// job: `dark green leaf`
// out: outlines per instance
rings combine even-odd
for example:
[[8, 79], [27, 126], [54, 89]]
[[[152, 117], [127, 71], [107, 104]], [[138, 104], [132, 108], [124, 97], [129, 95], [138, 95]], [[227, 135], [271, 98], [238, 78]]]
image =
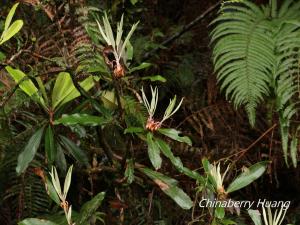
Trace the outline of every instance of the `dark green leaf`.
[[76, 144], [66, 137], [61, 135], [60, 136], [60, 137], [62, 144], [76, 160], [87, 166], [89, 165], [87, 156], [86, 156], [85, 152], [82, 151]]
[[149, 158], [152, 164], [156, 170], [160, 168], [161, 167], [162, 159], [160, 156], [160, 150], [158, 145], [153, 141], [153, 137], [152, 133], [149, 132], [147, 135], [148, 153]]
[[60, 205], [60, 200], [58, 195], [53, 185], [49, 179], [47, 178], [49, 177], [44, 178], [46, 179], [46, 189], [47, 193], [52, 200], [57, 204]]
[[219, 219], [223, 219], [225, 215], [225, 211], [223, 207], [219, 206], [215, 208], [215, 217], [217, 217]]
[[55, 120], [54, 123], [56, 125], [60, 124], [69, 125], [77, 125], [77, 124], [81, 125], [92, 126], [96, 126], [103, 125], [109, 122], [109, 120], [103, 117], [96, 116], [85, 114], [76, 113], [76, 114], [67, 115], [65, 114], [59, 119]]
[[57, 224], [48, 220], [33, 218], [30, 218], [26, 219], [18, 223], [18, 225], [57, 225]]
[[19, 175], [24, 172], [27, 168], [29, 164], [33, 159], [35, 155], [40, 144], [44, 129], [44, 127], [41, 127], [37, 132], [32, 135], [24, 149], [18, 157], [18, 165], [17, 163], [16, 171], [18, 174]]
[[258, 163], [257, 163], [248, 168], [245, 172], [241, 173], [229, 186], [227, 189], [227, 193], [233, 192], [242, 188], [248, 185], [260, 177], [265, 172], [266, 168], [266, 167], [269, 162], [265, 161], [263, 161]]
[[179, 136], [179, 135], [181, 132], [174, 129], [165, 128], [161, 128], [157, 130], [163, 135], [167, 136], [172, 139], [180, 142], [183, 142], [189, 145], [192, 145], [192, 143], [189, 137], [185, 136]]
[[161, 190], [175, 201], [181, 208], [186, 209], [190, 209], [193, 205], [193, 203], [190, 198], [182, 189], [177, 186], [176, 187], [177, 181], [158, 172], [153, 171], [147, 168], [139, 168], [140, 172], [141, 171], [149, 177], [159, 186]]
[[56, 145], [57, 149], [57, 153], [56, 157], [55, 162], [57, 166], [63, 174], [65, 174], [67, 169], [67, 164], [65, 156], [62, 148], [60, 144], [58, 142]]
[[126, 165], [126, 169], [124, 174], [127, 179], [127, 183], [130, 184], [133, 182], [134, 178], [134, 163], [133, 159], [128, 159]]
[[164, 76], [158, 75], [152, 75], [154, 76], [150, 76], [142, 77], [142, 80], [150, 80], [152, 82], [158, 81], [162, 82], [166, 82], [167, 81], [166, 78], [162, 77]]
[[144, 62], [142, 63], [138, 66], [130, 69], [129, 72], [129, 73], [133, 73], [132, 72], [144, 69], [149, 67], [153, 64]]
[[144, 130], [144, 128], [140, 127], [129, 127], [124, 130], [124, 134], [131, 133], [142, 133]]
[[104, 200], [105, 194], [106, 193], [102, 192], [100, 193], [99, 193], [89, 201], [84, 204], [81, 209], [77, 221], [76, 219], [76, 224], [79, 225], [86, 225], [89, 220], [95, 213], [100, 206], [103, 200]]
[[53, 128], [49, 125], [47, 129], [46, 128], [45, 139], [45, 145], [46, 155], [49, 162], [51, 164], [53, 163], [56, 157], [57, 153], [55, 146], [54, 137], [52, 129]]

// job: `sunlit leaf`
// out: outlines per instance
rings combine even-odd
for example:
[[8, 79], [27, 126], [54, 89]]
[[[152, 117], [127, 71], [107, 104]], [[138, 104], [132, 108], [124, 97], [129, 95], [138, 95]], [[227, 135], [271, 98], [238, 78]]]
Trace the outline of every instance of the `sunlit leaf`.
[[[65, 72], [61, 72], [56, 79], [52, 93], [52, 108], [54, 109], [80, 96], [80, 92], [77, 90], [72, 81], [71, 76], [69, 73]], [[92, 75], [83, 81], [78, 84], [86, 91], [93, 87], [94, 83]]]
[[26, 74], [21, 71], [17, 69], [13, 69], [12, 67], [8, 66], [5, 67], [5, 68], [12, 77], [17, 84], [19, 84], [20, 89], [24, 91], [27, 95], [31, 97], [36, 97], [36, 100], [38, 100], [41, 104], [45, 105], [44, 101], [42, 97], [38, 95], [38, 90], [36, 86], [34, 84], [29, 78]]
[[9, 30], [4, 31], [2, 35], [1, 42], [0, 40], [0, 45], [7, 41], [17, 33], [20, 31], [23, 25], [23, 21], [21, 20], [17, 20], [7, 29]]
[[4, 27], [4, 31], [6, 31], [9, 27], [11, 23], [13, 17], [15, 13], [17, 6], [18, 8], [19, 3], [15, 3], [17, 4], [14, 4], [12, 8], [10, 10], [6, 18]]

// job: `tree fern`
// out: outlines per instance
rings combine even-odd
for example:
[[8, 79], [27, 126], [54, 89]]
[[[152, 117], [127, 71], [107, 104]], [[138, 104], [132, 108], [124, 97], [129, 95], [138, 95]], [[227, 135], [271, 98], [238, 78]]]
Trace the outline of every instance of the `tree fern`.
[[[260, 7], [249, 1], [244, 0], [239, 2], [233, 1], [228, 1], [224, 3], [219, 16], [211, 23], [214, 27], [211, 33], [211, 40], [214, 45], [213, 50], [213, 60], [218, 79], [221, 84], [221, 89], [225, 91], [226, 97], [233, 101], [235, 107], [244, 106], [248, 115], [250, 124], [254, 127], [255, 121], [256, 109], [259, 104], [275, 98], [275, 109], [279, 115], [279, 121], [285, 160], [287, 161], [291, 119], [297, 112], [297, 98], [298, 87], [300, 32], [299, 26], [300, 14], [300, 1], [286, 0], [277, 11], [277, 0], [273, 0], [270, 5]], [[293, 154], [293, 162], [295, 162], [295, 154]], [[295, 140], [290, 144], [295, 146]], [[293, 135], [294, 139], [297, 135]]]

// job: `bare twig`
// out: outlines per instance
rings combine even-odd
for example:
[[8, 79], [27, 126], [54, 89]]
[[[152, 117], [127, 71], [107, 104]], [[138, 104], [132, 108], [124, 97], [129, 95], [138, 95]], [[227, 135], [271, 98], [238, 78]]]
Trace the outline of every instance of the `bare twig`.
[[220, 5], [221, 1], [218, 1], [218, 2], [207, 9], [207, 10], [197, 17], [192, 21], [184, 26], [182, 29], [171, 36], [161, 43], [159, 47], [156, 48], [148, 52], [144, 55], [143, 60], [144, 61], [148, 59], [154, 55], [154, 54], [160, 50], [161, 50], [161, 48], [160, 46], [166, 46], [170, 44], [185, 33], [186, 32], [188, 31], [199, 22], [202, 20], [213, 11]]

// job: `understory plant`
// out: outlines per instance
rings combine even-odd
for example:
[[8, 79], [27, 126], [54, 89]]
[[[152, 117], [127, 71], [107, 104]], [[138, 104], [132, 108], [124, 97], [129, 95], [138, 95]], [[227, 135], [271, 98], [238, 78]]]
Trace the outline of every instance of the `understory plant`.
[[[224, 186], [224, 182], [230, 168], [229, 164], [224, 172], [221, 172], [221, 163], [215, 164], [217, 163], [211, 164], [207, 159], [203, 159], [202, 162], [203, 166], [206, 176], [204, 180], [198, 180], [198, 192], [201, 192], [202, 198], [221, 201], [223, 202], [234, 201], [233, 199], [230, 199], [229, 195], [234, 192], [246, 187], [263, 175], [266, 169], [268, 162], [265, 161], [259, 162], [247, 168], [244, 168], [244, 171], [239, 174], [228, 186], [226, 189]], [[235, 208], [231, 209], [223, 207], [217, 206], [209, 211], [213, 218], [214, 218], [212, 224], [236, 224], [235, 222], [227, 218], [226, 217], [225, 210], [231, 211], [232, 214], [235, 211], [240, 216], [240, 208]]]
[[231, 100], [235, 107], [244, 106], [247, 113], [251, 125], [255, 126], [256, 112], [258, 106], [266, 102], [271, 113], [275, 112], [278, 113], [283, 153], [287, 165], [290, 157], [295, 167], [297, 166], [298, 126], [298, 122], [292, 122], [297, 115], [298, 111], [299, 95], [299, 76], [300, 16], [300, 1], [288, 0], [280, 2], [276, 0], [271, 0], [269, 4], [259, 6], [248, 0], [241, 1], [228, 1], [224, 2], [220, 10], [219, 15], [211, 24], [213, 28], [211, 35], [211, 41], [213, 45], [213, 57], [214, 67], [221, 89], [224, 90], [226, 97]]
[[[282, 207], [281, 207], [278, 212], [278, 209], [276, 209], [274, 215], [270, 207], [262, 207], [263, 219], [264, 224], [263, 222], [262, 224], [262, 220], [260, 212], [257, 210], [248, 210], [248, 213], [250, 216], [255, 225], [281, 225], [285, 217], [287, 210], [286, 208]], [[287, 225], [291, 225], [293, 224], [289, 224]]]

